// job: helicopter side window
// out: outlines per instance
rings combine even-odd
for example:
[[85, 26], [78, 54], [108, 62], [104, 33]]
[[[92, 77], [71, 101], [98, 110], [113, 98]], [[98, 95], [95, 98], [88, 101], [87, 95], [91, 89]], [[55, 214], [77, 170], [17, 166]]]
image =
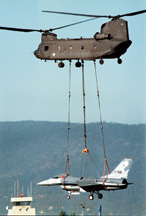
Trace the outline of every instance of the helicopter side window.
[[95, 44], [93, 47], [95, 51], [97, 47], [96, 46]]
[[59, 50], [62, 48], [59, 46], [56, 48]]
[[82, 44], [81, 49], [84, 49], [84, 46]]
[[48, 51], [49, 47], [50, 46], [45, 46], [44, 49], [44, 51]]

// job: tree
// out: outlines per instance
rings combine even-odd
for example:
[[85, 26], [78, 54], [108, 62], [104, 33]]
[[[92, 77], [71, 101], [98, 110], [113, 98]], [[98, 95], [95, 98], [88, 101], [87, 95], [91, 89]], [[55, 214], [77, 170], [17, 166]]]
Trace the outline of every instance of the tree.
[[[66, 211], [61, 211], [59, 215], [60, 216], [70, 216], [68, 215], [67, 215]], [[71, 216], [76, 216], [76, 214], [74, 213], [72, 213]]]
[[66, 212], [65, 211], [61, 211], [59, 215], [60, 216], [68, 216]]

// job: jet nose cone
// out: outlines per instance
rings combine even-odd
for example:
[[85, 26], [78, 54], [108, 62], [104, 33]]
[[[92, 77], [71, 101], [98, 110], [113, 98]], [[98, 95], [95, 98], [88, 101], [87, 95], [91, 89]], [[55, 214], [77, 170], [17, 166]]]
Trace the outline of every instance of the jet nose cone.
[[48, 180], [43, 181], [36, 184], [39, 186], [49, 186]]

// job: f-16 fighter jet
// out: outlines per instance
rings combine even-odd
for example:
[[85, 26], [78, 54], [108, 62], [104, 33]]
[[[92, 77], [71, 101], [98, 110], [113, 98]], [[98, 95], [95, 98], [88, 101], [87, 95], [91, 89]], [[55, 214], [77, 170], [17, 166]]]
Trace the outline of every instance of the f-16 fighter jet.
[[76, 195], [80, 194], [80, 192], [90, 192], [89, 199], [92, 200], [94, 199], [93, 193], [97, 194], [99, 199], [102, 199], [103, 195], [98, 191], [104, 190], [108, 191], [126, 189], [129, 184], [133, 184], [127, 182], [128, 174], [130, 167], [131, 167], [132, 159], [123, 159], [119, 165], [109, 174], [105, 176], [98, 178], [75, 177], [67, 174], [66, 175], [62, 174], [41, 182], [36, 185], [43, 186], [52, 186], [61, 185], [61, 189], [68, 191], [68, 194], [67, 199], [70, 199], [70, 195], [72, 194]]

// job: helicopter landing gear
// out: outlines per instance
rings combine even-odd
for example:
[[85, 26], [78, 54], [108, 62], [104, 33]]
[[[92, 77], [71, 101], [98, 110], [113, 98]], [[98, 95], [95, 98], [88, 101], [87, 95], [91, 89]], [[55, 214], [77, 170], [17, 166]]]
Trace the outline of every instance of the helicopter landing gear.
[[101, 65], [104, 64], [104, 60], [102, 59], [100, 59], [99, 62]]
[[61, 68], [63, 68], [65, 65], [62, 61], [58, 63], [58, 67]]
[[80, 66], [81, 68], [81, 64], [78, 60], [75, 64], [75, 66], [79, 68]]
[[91, 196], [90, 194], [88, 198], [90, 198], [88, 199], [92, 201], [94, 198], [95, 197], [91, 194]]
[[69, 200], [70, 199], [70, 195], [69, 194], [66, 198]]
[[117, 62], [119, 63], [117, 64], [121, 64], [122, 63], [122, 59], [118, 58]]

